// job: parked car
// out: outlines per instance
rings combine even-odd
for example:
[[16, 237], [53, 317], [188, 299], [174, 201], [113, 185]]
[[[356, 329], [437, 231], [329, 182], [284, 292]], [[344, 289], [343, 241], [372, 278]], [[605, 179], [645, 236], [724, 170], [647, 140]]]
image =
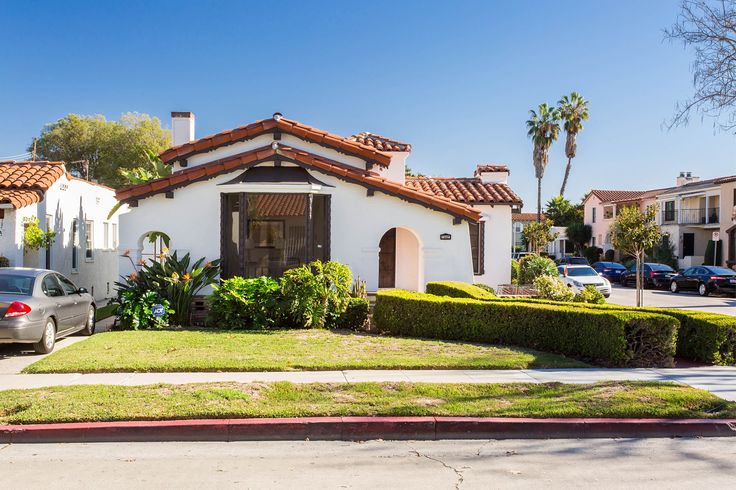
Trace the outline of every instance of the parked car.
[[525, 256], [530, 255], [535, 255], [531, 252], [513, 252], [512, 255], [512, 259], [517, 260], [519, 260]]
[[602, 293], [604, 297], [608, 298], [611, 293], [611, 285], [607, 278], [601, 276], [591, 267], [587, 265], [561, 265], [557, 267], [561, 280], [578, 293], [584, 289], [588, 285], [592, 285]]
[[706, 296], [712, 293], [726, 293], [736, 295], [736, 271], [724, 267], [708, 266], [695, 266], [687, 269], [673, 278], [669, 289], [674, 293], [678, 293], [683, 290], [692, 290], [697, 291], [700, 296]]
[[626, 267], [619, 263], [613, 262], [595, 262], [592, 266], [599, 274], [607, 279], [611, 282], [619, 282], [622, 273], [626, 271]]
[[[643, 287], [665, 288], [670, 286], [672, 278], [677, 274], [676, 271], [666, 264], [652, 263], [642, 263], [642, 273]], [[623, 287], [635, 287], [636, 283], [636, 265], [634, 264], [620, 275], [620, 282]]]
[[581, 265], [588, 266], [590, 265], [587, 259], [584, 257], [567, 256], [559, 259], [557, 262], [558, 265]]
[[22, 268], [0, 268], [0, 343], [23, 343], [32, 344], [36, 353], [48, 353], [52, 351], [57, 340], [81, 331], [84, 335], [93, 335], [95, 327], [95, 301], [85, 288], [79, 288], [61, 274], [50, 270]]

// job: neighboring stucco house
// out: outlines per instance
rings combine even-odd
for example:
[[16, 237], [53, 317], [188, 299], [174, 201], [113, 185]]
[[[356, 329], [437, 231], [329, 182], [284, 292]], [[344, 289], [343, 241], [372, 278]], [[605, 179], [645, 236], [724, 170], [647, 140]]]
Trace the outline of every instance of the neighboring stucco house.
[[[510, 281], [511, 229], [511, 208], [521, 204], [520, 198], [507, 186], [508, 168], [500, 165], [480, 165], [472, 178], [405, 177], [405, 162], [411, 151], [411, 145], [365, 132], [345, 138], [287, 119], [277, 112], [274, 117], [200, 139], [194, 139], [194, 115], [188, 112], [172, 113], [173, 147], [161, 153], [161, 159], [174, 167], [169, 177], [119, 190], [116, 197], [131, 207], [121, 218], [121, 250], [127, 249], [135, 261], [146, 254], [148, 232], [161, 231], [170, 237], [170, 249], [209, 259], [222, 258], [223, 276], [280, 276], [284, 270], [315, 259], [332, 259], [348, 264], [355, 275], [366, 281], [369, 291], [390, 286], [421, 291], [428, 280], [456, 280], [496, 285]], [[130, 271], [132, 265], [124, 260], [120, 271]]]
[[[537, 213], [514, 212], [512, 215], [512, 252], [528, 252], [528, 247], [524, 240], [523, 231], [525, 226], [529, 224], [537, 221]], [[557, 233], [557, 237], [547, 245], [546, 253], [552, 257], [558, 259], [574, 252], [567, 242], [567, 227], [562, 227], [554, 226], [549, 230], [553, 234]], [[547, 218], [543, 213], [542, 219]]]
[[[0, 254], [9, 260], [10, 266], [47, 268], [60, 272], [72, 280], [77, 286], [87, 288], [98, 300], [114, 296], [114, 283], [118, 278], [117, 242], [118, 238], [118, 215], [106, 218], [116, 202], [113, 189], [75, 177], [68, 173], [62, 162], [35, 161], [2, 161], [0, 165]], [[56, 235], [53, 243], [48, 249], [30, 250], [24, 246], [25, 218], [37, 217], [42, 231], [54, 231]]]

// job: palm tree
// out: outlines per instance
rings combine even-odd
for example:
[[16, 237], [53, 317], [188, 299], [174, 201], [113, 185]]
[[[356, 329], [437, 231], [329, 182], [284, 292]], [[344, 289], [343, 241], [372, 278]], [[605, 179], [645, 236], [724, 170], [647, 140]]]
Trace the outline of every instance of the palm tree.
[[582, 122], [588, 119], [589, 115], [588, 108], [588, 102], [578, 92], [573, 92], [568, 96], [563, 96], [558, 103], [561, 118], [564, 122], [564, 128], [567, 134], [565, 151], [568, 160], [563, 181], [560, 192], [560, 196], [564, 196], [571, 168], [571, 161], [576, 155], [576, 139], [577, 135], [583, 128]]
[[533, 161], [535, 169], [535, 175], [538, 181], [538, 192], [537, 221], [541, 223], [541, 182], [547, 165], [549, 160], [549, 150], [553, 142], [557, 140], [559, 133], [559, 111], [556, 107], [551, 107], [546, 103], [542, 103], [538, 108], [538, 113], [530, 109], [530, 119], [526, 122], [528, 130], [528, 136], [533, 140]]

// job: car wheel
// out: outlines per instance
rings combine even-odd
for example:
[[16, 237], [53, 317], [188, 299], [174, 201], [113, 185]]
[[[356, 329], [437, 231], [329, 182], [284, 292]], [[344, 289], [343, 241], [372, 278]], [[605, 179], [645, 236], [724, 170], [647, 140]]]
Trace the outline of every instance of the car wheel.
[[680, 291], [678, 284], [674, 281], [672, 281], [670, 285], [670, 291], [673, 293], [679, 293]]
[[96, 323], [95, 318], [95, 314], [96, 310], [95, 310], [94, 306], [90, 306], [86, 321], [85, 326], [81, 332], [83, 335], [90, 336], [94, 334], [95, 332]]
[[56, 340], [56, 326], [54, 321], [52, 318], [48, 318], [45, 323], [43, 336], [39, 342], [33, 344], [34, 351], [39, 354], [47, 354], [53, 351]]
[[700, 283], [698, 287], [698, 294], [703, 297], [708, 296], [709, 292], [705, 283]]

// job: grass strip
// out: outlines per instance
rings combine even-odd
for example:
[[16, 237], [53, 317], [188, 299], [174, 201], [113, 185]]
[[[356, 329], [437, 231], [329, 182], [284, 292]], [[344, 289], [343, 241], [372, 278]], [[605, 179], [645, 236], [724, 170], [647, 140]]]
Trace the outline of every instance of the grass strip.
[[736, 403], [725, 401], [705, 391], [678, 384], [655, 382], [606, 382], [586, 385], [553, 383], [539, 384], [510, 383], [506, 384], [344, 383], [336, 384], [242, 383], [225, 382], [204, 384], [131, 386], [87, 385], [0, 391], [0, 424], [88, 421], [150, 420], [208, 418], [285, 417], [312, 416], [430, 416], [573, 417], [710, 418], [736, 418]]
[[184, 330], [180, 331], [130, 331], [102, 333], [63, 349], [27, 367], [24, 372], [31, 373], [157, 372], [254, 371], [369, 369], [489, 369], [568, 368], [589, 367], [589, 365], [567, 357], [533, 350], [473, 343], [391, 337], [342, 331], [314, 330], [290, 330], [263, 332], [241, 331]]

